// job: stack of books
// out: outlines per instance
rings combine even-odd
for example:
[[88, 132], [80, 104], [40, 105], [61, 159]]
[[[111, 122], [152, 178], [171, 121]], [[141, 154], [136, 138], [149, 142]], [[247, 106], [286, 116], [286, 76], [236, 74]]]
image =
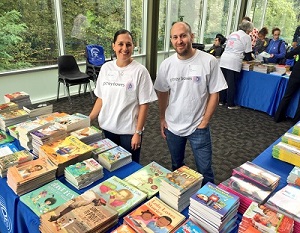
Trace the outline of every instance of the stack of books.
[[254, 64], [253, 63], [243, 62], [242, 65], [242, 70], [244, 70], [248, 71], [253, 70]]
[[98, 155], [106, 151], [118, 146], [118, 145], [109, 139], [107, 138], [105, 138], [94, 142], [90, 144], [88, 144], [94, 148], [93, 153], [93, 157], [98, 160]]
[[132, 154], [126, 150], [122, 147], [121, 146], [117, 146], [98, 155], [98, 160], [101, 165], [105, 168], [110, 171], [113, 171], [123, 166], [132, 162]]
[[94, 126], [88, 126], [90, 127], [81, 128], [83, 129], [76, 130], [70, 133], [70, 135], [72, 135], [76, 137], [82, 141], [83, 143], [88, 144], [88, 145], [100, 140], [104, 139], [103, 138], [102, 130], [99, 129]]
[[103, 168], [95, 159], [91, 158], [90, 158], [83, 161], [69, 166], [65, 168], [64, 173], [66, 181], [76, 188], [79, 189], [85, 188], [103, 177]]
[[28, 150], [32, 150], [33, 149], [32, 142], [32, 137], [30, 133], [33, 131], [49, 126], [51, 123], [47, 121], [43, 120], [35, 119], [36, 120], [22, 122], [16, 125], [16, 130], [18, 133], [19, 141], [21, 146], [26, 149]]
[[16, 151], [16, 152], [1, 156], [0, 159], [0, 174], [2, 178], [5, 177], [6, 177], [7, 173], [9, 167], [15, 166], [25, 162], [33, 160], [34, 156], [29, 151], [25, 150], [20, 150], [22, 151]]
[[91, 190], [87, 190], [82, 194], [70, 200], [51, 211], [40, 216], [40, 231], [45, 233], [66, 232], [78, 232], [82, 233], [95, 232], [108, 232], [108, 229], [112, 227], [117, 224], [118, 220], [118, 212], [106, 205], [106, 206], [101, 204], [101, 196]]
[[290, 133], [286, 133], [281, 137], [281, 141], [290, 145], [300, 148], [300, 136], [295, 134]]
[[35, 118], [35, 117], [43, 115], [52, 113], [53, 111], [53, 105], [47, 102], [43, 102], [45, 103], [40, 103], [27, 105], [23, 106], [23, 109], [29, 114], [30, 118]]
[[147, 195], [135, 187], [131, 185], [125, 181], [115, 176], [112, 176], [101, 183], [89, 189], [101, 196], [102, 200], [102, 204], [107, 206], [115, 210], [119, 213], [119, 217], [122, 216], [140, 204], [146, 199]]
[[190, 233], [194, 232], [195, 233], [207, 233], [207, 231], [199, 225], [195, 223], [195, 222], [190, 219], [188, 219], [181, 225], [180, 226], [180, 227], [173, 232], [176, 233], [186, 233], [184, 232]]
[[3, 144], [8, 143], [14, 141], [14, 138], [10, 135], [5, 132], [6, 131], [0, 130], [0, 145]]
[[55, 124], [50, 124], [50, 125], [44, 128], [42, 128], [38, 130], [33, 131], [30, 133], [32, 138], [33, 153], [38, 156], [39, 154], [40, 147], [45, 144], [54, 142], [55, 141], [66, 138], [68, 136], [67, 132], [64, 127], [59, 124], [53, 123]]
[[293, 134], [300, 135], [300, 122], [299, 122], [293, 126], [292, 131]]
[[0, 157], [11, 154], [15, 152], [19, 151], [19, 149], [14, 143], [10, 142], [11, 143], [0, 144]]
[[5, 103], [13, 102], [17, 104], [19, 109], [21, 109], [26, 105], [30, 105], [31, 103], [30, 97], [29, 94], [23, 91], [19, 91], [21, 92], [15, 92], [10, 94], [6, 94], [4, 95], [4, 99]]
[[43, 158], [37, 158], [39, 159], [29, 161], [24, 163], [14, 166], [8, 168], [7, 177], [7, 182], [9, 187], [18, 195], [22, 195], [35, 189], [55, 179], [55, 175], [57, 168], [49, 159]]
[[90, 120], [89, 116], [84, 115], [80, 113], [75, 113], [75, 114], [63, 116], [56, 119], [55, 122], [59, 123], [60, 124], [65, 128], [67, 132], [69, 132], [84, 128], [90, 126]]
[[267, 66], [263, 65], [257, 65], [253, 67], [253, 71], [264, 73], [268, 73], [268, 70]]
[[137, 171], [128, 176], [124, 178], [125, 181], [136, 187], [147, 194], [148, 199], [157, 194], [159, 190], [161, 183], [162, 179], [167, 176], [167, 174], [171, 173], [171, 171], [165, 168], [159, 164], [154, 161], [143, 167]]
[[300, 150], [299, 148], [289, 144], [283, 142], [279, 142], [279, 143], [273, 146], [272, 150], [272, 154], [273, 158], [279, 159], [279, 160], [292, 164], [296, 166], [300, 166], [300, 158], [299, 153], [300, 155]]
[[164, 233], [172, 232], [185, 221], [185, 216], [176, 210], [172, 208], [165, 203], [160, 199], [154, 196], [149, 200], [141, 205], [123, 218], [123, 221], [132, 228], [138, 233], [151, 232], [166, 232]]
[[300, 201], [299, 203], [300, 195], [300, 187], [295, 185], [289, 184], [287, 184], [287, 185], [278, 191], [272, 196], [270, 197], [266, 203], [266, 206], [293, 219], [295, 221], [294, 228], [294, 232], [300, 232]]
[[2, 114], [2, 113], [11, 111], [16, 110], [18, 109], [18, 105], [16, 103], [10, 102], [8, 103], [6, 103], [0, 104], [0, 114]]
[[19, 110], [16, 110], [5, 112], [1, 114], [0, 115], [0, 129], [4, 130], [2, 131], [7, 131], [7, 127], [23, 122], [27, 120], [29, 120], [29, 115], [26, 111], [22, 109], [17, 109]]
[[190, 203], [190, 198], [201, 186], [203, 178], [202, 174], [201, 174], [194, 170], [186, 166], [183, 166], [166, 175], [166, 177], [162, 178], [159, 190], [159, 195], [162, 200], [173, 208], [180, 212], [186, 208]]
[[243, 215], [242, 220], [239, 225], [239, 233], [247, 232], [250, 227], [256, 228], [259, 232], [282, 233], [292, 233], [294, 225], [294, 220], [291, 218], [272, 209], [267, 207], [264, 205], [260, 205], [256, 202], [252, 202], [246, 211]]
[[203, 227], [203, 228], [209, 232], [216, 232], [214, 233], [225, 232], [223, 233], [231, 232], [236, 226], [237, 215], [239, 204], [239, 197], [231, 193], [226, 191], [212, 183], [208, 182], [200, 189], [190, 198], [189, 217], [196, 223]]
[[291, 171], [288, 176], [287, 179], [287, 183], [293, 184], [299, 186], [300, 186], [300, 167], [295, 166]]
[[64, 174], [64, 169], [68, 166], [82, 161], [91, 157], [92, 153], [93, 147], [87, 145], [82, 142], [77, 138], [73, 136], [68, 136], [66, 138], [40, 146], [39, 157], [45, 157], [50, 159], [54, 164], [58, 166], [57, 172], [57, 176], [60, 176]]
[[52, 210], [70, 200], [78, 196], [80, 194], [78, 194], [69, 188], [58, 180], [54, 180], [28, 193], [23, 195], [20, 197], [20, 201], [24, 203], [26, 205], [38, 216], [39, 216]]

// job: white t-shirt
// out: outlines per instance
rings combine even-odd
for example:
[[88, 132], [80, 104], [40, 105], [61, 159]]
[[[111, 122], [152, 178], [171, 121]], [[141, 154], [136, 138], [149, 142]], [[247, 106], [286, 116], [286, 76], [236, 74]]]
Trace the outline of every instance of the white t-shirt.
[[102, 99], [102, 107], [98, 117], [98, 121], [101, 128], [116, 134], [134, 134], [136, 128], [139, 109], [139, 105], [151, 102], [157, 100], [157, 97], [149, 73], [145, 67], [139, 63], [133, 60], [128, 66], [121, 68], [116, 65], [116, 60], [107, 62], [102, 66], [97, 80], [97, 84], [94, 92], [96, 96]]
[[169, 102], [165, 115], [165, 119], [168, 125], [168, 129], [173, 133], [180, 136], [186, 136], [191, 134], [194, 132], [201, 122], [206, 109], [209, 94], [216, 93], [227, 88], [227, 84], [222, 73], [216, 58], [205, 52], [197, 50], [196, 51], [195, 55], [188, 60], [179, 60], [176, 53], [163, 61], [159, 69], [157, 78], [154, 85], [155, 89], [161, 92], [165, 92], [170, 91]]
[[240, 72], [242, 67], [242, 62], [244, 57], [244, 53], [248, 53], [252, 51], [251, 38], [251, 37], [242, 30], [238, 30], [238, 31], [231, 33], [228, 38], [226, 42], [226, 46], [224, 51], [220, 59], [220, 67], [235, 71]]

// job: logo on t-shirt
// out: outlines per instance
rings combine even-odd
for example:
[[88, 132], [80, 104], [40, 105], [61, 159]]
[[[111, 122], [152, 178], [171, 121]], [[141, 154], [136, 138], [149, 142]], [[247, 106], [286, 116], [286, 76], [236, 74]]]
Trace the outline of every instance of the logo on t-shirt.
[[128, 81], [130, 82], [126, 83], [126, 90], [129, 91], [134, 91], [134, 83], [133, 85], [132, 81]]
[[201, 76], [193, 76], [192, 79], [194, 83], [199, 84], [200, 84], [201, 78]]

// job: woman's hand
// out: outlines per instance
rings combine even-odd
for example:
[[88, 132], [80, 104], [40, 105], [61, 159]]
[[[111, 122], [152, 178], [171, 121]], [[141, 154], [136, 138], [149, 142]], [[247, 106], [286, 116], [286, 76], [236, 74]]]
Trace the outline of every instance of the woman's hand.
[[140, 135], [136, 133], [135, 133], [132, 138], [131, 143], [131, 148], [134, 150], [136, 150], [140, 148], [141, 144], [141, 135]]

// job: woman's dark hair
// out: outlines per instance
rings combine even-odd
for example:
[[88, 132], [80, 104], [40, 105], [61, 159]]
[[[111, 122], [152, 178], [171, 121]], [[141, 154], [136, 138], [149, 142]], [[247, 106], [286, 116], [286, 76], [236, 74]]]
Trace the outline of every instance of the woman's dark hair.
[[266, 36], [268, 34], [268, 30], [267, 27], [262, 27], [264, 28], [260, 29], [259, 34]]
[[246, 16], [245, 16], [241, 19], [243, 20], [247, 20], [247, 21], [251, 22], [251, 21], [250, 17]]
[[221, 45], [222, 45], [226, 42], [226, 38], [221, 34], [217, 34], [216, 37], [217, 38], [219, 39]]
[[122, 34], [129, 34], [133, 40], [133, 37], [131, 33], [130, 31], [129, 33], [129, 31], [125, 29], [120, 29], [122, 30], [117, 31], [114, 36], [113, 43], [115, 43], [117, 39], [118, 36]]
[[44, 201], [46, 203], [48, 201], [51, 203], [48, 205], [52, 205], [56, 203], [56, 199], [52, 197], [48, 198]]
[[281, 32], [281, 31], [278, 27], [274, 27], [272, 30], [272, 36], [276, 30], [277, 31]]

